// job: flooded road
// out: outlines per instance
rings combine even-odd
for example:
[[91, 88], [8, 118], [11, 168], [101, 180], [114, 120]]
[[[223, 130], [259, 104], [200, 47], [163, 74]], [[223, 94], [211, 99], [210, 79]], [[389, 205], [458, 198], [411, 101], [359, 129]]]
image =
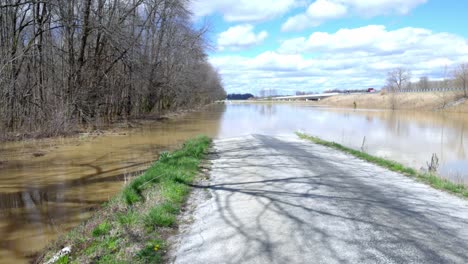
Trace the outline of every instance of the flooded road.
[[272, 135], [289, 134], [300, 131], [355, 148], [361, 148], [365, 136], [364, 149], [371, 154], [395, 160], [418, 169], [425, 166], [434, 152], [440, 160], [442, 174], [453, 181], [468, 184], [467, 135], [464, 130], [468, 127], [468, 114], [339, 109], [319, 108], [307, 103], [259, 104], [229, 104], [212, 106], [202, 111], [172, 120], [145, 123], [141, 127], [113, 135], [7, 143], [0, 144], [0, 263], [26, 262], [31, 254], [41, 249], [45, 244], [89, 217], [92, 210], [117, 193], [131, 176], [144, 170], [158, 155], [160, 151], [173, 149], [188, 138], [201, 134], [219, 138], [232, 137], [254, 133]]

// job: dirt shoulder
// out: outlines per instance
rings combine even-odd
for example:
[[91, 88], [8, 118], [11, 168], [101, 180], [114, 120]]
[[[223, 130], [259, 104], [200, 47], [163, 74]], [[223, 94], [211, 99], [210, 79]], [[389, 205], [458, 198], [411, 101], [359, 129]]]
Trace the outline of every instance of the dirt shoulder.
[[380, 109], [422, 110], [436, 111], [459, 112], [468, 113], [468, 100], [463, 100], [461, 94], [448, 92], [435, 92], [431, 93], [412, 93], [390, 94], [379, 93], [365, 94], [345, 94], [323, 99], [315, 104], [323, 106], [357, 108]]

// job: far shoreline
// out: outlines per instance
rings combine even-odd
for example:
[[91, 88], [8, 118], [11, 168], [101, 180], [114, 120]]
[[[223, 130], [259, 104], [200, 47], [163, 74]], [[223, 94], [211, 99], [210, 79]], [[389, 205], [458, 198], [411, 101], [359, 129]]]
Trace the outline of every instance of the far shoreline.
[[250, 103], [267, 104], [285, 104], [290, 103], [307, 104], [312, 106], [351, 109], [376, 110], [405, 110], [418, 111], [468, 113], [468, 101], [461, 93], [449, 92], [399, 93], [395, 94], [391, 93], [381, 93], [341, 94], [316, 101], [312, 100], [276, 100], [268, 99], [264, 100], [260, 99], [242, 100], [227, 100], [222, 102], [227, 103], [232, 103], [243, 104]]

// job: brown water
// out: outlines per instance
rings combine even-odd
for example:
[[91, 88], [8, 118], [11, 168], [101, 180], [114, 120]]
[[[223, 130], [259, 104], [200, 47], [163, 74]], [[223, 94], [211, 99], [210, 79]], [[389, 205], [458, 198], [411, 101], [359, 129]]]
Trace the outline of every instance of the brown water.
[[368, 153], [396, 160], [418, 169], [426, 164], [433, 152], [440, 157], [442, 175], [454, 181], [468, 183], [467, 136], [464, 129], [468, 127], [468, 114], [449, 114], [426, 112], [406, 112], [378, 110], [359, 110], [318, 108], [306, 103], [279, 104], [237, 104], [217, 105], [175, 120], [147, 123], [138, 128], [114, 135], [8, 143], [0, 145], [0, 263], [19, 263], [27, 261], [28, 256], [44, 247], [46, 243], [89, 217], [93, 210], [120, 190], [131, 175], [143, 171], [157, 156], [160, 151], [173, 149], [187, 139], [200, 133], [219, 138], [251, 134], [292, 135], [296, 131], [301, 131], [356, 148], [361, 148], [365, 136], [365, 148]]

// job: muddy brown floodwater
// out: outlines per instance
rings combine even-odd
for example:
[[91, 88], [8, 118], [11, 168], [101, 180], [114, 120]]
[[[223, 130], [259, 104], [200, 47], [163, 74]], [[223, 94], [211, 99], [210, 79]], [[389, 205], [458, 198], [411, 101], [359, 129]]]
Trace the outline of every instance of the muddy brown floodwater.
[[161, 151], [173, 149], [187, 139], [200, 134], [221, 138], [252, 134], [286, 135], [301, 131], [359, 149], [365, 136], [364, 149], [371, 154], [393, 159], [418, 169], [425, 166], [434, 152], [439, 156], [442, 176], [457, 182], [468, 184], [467, 136], [468, 114], [374, 110], [360, 110], [319, 108], [307, 103], [248, 103], [236, 104], [228, 103], [224, 105], [215, 105], [198, 112], [174, 119], [161, 122], [147, 122], [137, 129], [132, 129], [115, 135], [5, 143], [0, 144], [0, 263], [16, 263], [27, 262], [30, 256], [42, 248], [49, 242], [91, 216], [93, 210], [118, 192], [130, 177], [145, 170], [157, 157]]

